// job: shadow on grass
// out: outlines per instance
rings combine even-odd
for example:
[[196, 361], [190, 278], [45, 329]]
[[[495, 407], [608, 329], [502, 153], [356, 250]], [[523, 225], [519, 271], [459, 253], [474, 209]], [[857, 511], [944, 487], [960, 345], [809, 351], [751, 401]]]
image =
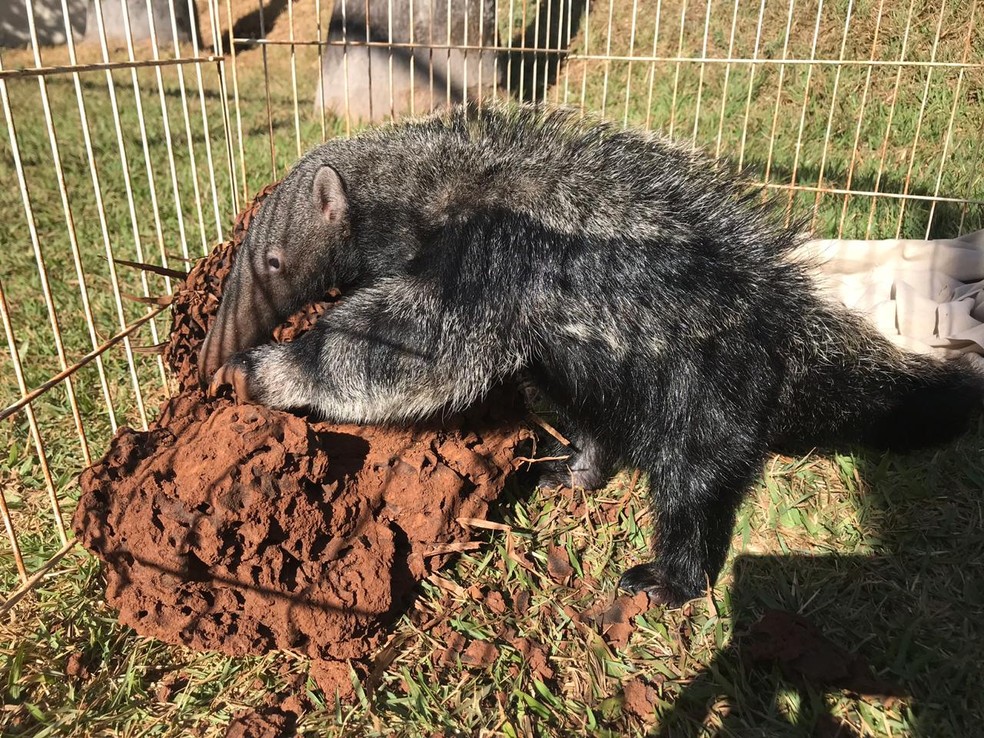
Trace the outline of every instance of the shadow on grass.
[[[823, 187], [865, 193], [877, 191], [880, 195], [874, 203], [877, 208], [891, 207], [894, 213], [904, 202], [905, 218], [902, 237], [922, 238], [928, 226], [930, 238], [952, 238], [984, 227], [984, 205], [932, 199], [938, 197], [976, 197], [978, 193], [935, 192], [914, 177], [907, 183], [903, 172], [889, 170], [878, 176], [870, 164], [858, 163], [850, 177], [843, 162], [828, 162], [823, 173]], [[793, 163], [773, 160], [768, 166], [765, 160], [747, 157], [742, 172], [752, 180], [763, 181], [768, 169], [770, 182], [786, 185], [793, 181]], [[854, 203], [863, 202], [865, 211], [874, 204], [870, 195], [852, 195], [821, 193], [820, 210], [831, 210], [830, 202], [836, 203], [833, 210], [840, 211], [845, 197], [849, 197]], [[819, 165], [799, 164], [796, 169], [796, 186], [816, 187], [820, 179]], [[811, 203], [818, 194], [812, 191], [794, 192], [797, 201], [793, 213], [798, 216], [807, 215], [810, 211], [799, 202], [804, 198]], [[779, 190], [771, 193], [778, 203], [785, 203], [789, 197], [789, 191]], [[894, 238], [896, 232], [880, 233], [875, 230], [873, 238]], [[836, 232], [818, 233], [820, 238], [836, 238]], [[894, 196], [904, 191], [910, 196], [904, 199]], [[857, 211], [855, 204], [847, 209]]]
[[266, 38], [280, 17], [287, 8], [288, 4], [287, 0], [269, 0], [265, 3], [258, 0], [256, 9], [238, 19], [233, 25], [232, 29], [225, 31], [222, 37], [221, 48], [217, 50], [213, 48], [213, 53], [229, 54], [234, 47], [237, 52], [246, 51], [257, 47], [256, 40]]
[[[708, 734], [704, 722], [717, 705], [727, 704], [719, 735], [778, 735], [855, 736], [858, 730], [831, 711], [831, 698], [842, 692], [863, 697], [866, 704], [881, 702], [890, 715], [901, 697], [903, 725], [891, 725], [892, 730], [927, 737], [976, 735], [984, 708], [984, 680], [980, 666], [984, 656], [984, 535], [981, 525], [981, 490], [984, 485], [983, 436], [980, 431], [945, 449], [906, 457], [872, 454], [859, 457], [858, 472], [866, 488], [858, 494], [862, 515], [880, 535], [870, 556], [840, 555], [739, 556], [734, 563], [731, 589], [732, 640], [683, 691], [663, 718], [659, 736], [678, 738]], [[794, 621], [816, 629], [818, 640], [803, 631]], [[868, 727], [883, 731], [889, 726], [869, 723]], [[784, 706], [799, 699], [797, 710]], [[776, 609], [783, 614], [776, 629]]]

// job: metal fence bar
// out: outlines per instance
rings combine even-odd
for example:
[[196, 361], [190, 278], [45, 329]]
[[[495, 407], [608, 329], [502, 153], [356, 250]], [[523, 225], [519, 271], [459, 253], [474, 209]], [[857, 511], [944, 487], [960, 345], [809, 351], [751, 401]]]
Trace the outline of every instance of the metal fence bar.
[[[483, 0], [492, 3], [492, 29], [485, 28], [482, 34], [480, 46], [486, 46], [484, 40], [487, 34], [491, 34], [493, 39], [497, 39], [498, 35], [498, 30], [501, 26], [500, 19], [500, 3], [495, 0]], [[497, 99], [499, 92], [499, 82], [500, 78], [499, 63], [499, 54], [493, 51], [492, 56], [492, 67], [491, 100]], [[482, 53], [489, 53], [488, 49], [479, 49], [480, 70], [484, 68], [482, 61]], [[483, 11], [481, 15], [483, 24], [486, 15], [483, 6]], [[413, 40], [413, 36], [411, 36], [411, 43]], [[566, 0], [557, 0], [563, 2]]]
[[[446, 0], [446, 50], [445, 54], [446, 68], [450, 70], [451, 64], [452, 38], [451, 40], [452, 26], [452, 21], [451, 0]], [[445, 96], [446, 104], [450, 105], [452, 102], [452, 77], [450, 73], [445, 74]], [[524, 27], [525, 25], [525, 4], [524, 6]], [[393, 54], [391, 49], [390, 54]]]
[[228, 47], [228, 52], [231, 56], [232, 92], [234, 103], [239, 160], [239, 170], [242, 182], [241, 196], [244, 203], [249, 197], [249, 191], [248, 178], [246, 170], [245, 142], [238, 81], [238, 71], [236, 43], [233, 37], [233, 18], [231, 4], [231, 0], [226, 0], [227, 21], [229, 30], [227, 39]]
[[75, 73], [101, 72], [137, 68], [159, 68], [217, 61], [221, 60], [221, 56], [210, 55], [205, 57], [191, 58], [164, 59], [106, 62], [47, 66], [13, 69], [0, 71], [0, 79], [18, 79]]
[[[224, 228], [222, 223], [223, 217], [219, 206], [217, 188], [215, 175], [216, 169], [213, 159], [211, 140], [211, 128], [209, 121], [201, 64], [194, 64], [206, 158], [207, 169], [215, 227], [215, 239], [220, 241], [224, 240]], [[177, 34], [177, 25], [174, 19], [174, 0], [170, 3], [172, 23], [172, 34], [175, 56], [180, 56]], [[199, 44], [198, 33], [191, 33], [191, 41], [194, 57], [199, 55]], [[187, 5], [189, 17], [194, 17], [194, 5], [193, 0], [187, 0]], [[207, 240], [203, 245], [202, 255], [206, 255], [210, 249], [210, 244]], [[194, 158], [193, 150], [189, 149], [190, 156]], [[129, 38], [130, 32], [128, 27], [127, 35]]]
[[[229, 108], [229, 96], [226, 75], [226, 64], [224, 56], [217, 62], [216, 69], [218, 79], [221, 102], [223, 136], [226, 152], [226, 162], [229, 179], [230, 202], [233, 214], [240, 211], [240, 202], [235, 161], [234, 147], [232, 136], [231, 114]], [[222, 42], [220, 22], [219, 0], [208, 0], [209, 14], [213, 37], [213, 48], [222, 49]], [[225, 240], [221, 228], [218, 233], [219, 240]]]
[[0, 616], [6, 614], [25, 596], [32, 591], [51, 570], [76, 544], [76, 540], [72, 538], [64, 543], [61, 548], [30, 576], [24, 579], [21, 586], [9, 595], [0, 606]]
[[[795, 185], [798, 174], [803, 142], [803, 134], [805, 129], [807, 109], [809, 103], [814, 66], [809, 64], [805, 82], [794, 154], [790, 183]], [[823, 7], [823, 0], [818, 0], [817, 12], [814, 27], [811, 45], [810, 56], [810, 61], [815, 60], [822, 19]], [[786, 222], [789, 223], [792, 217], [795, 191], [790, 189], [786, 212]]]
[[[29, 403], [24, 408], [28, 421], [30, 432], [41, 469], [58, 536], [63, 544], [68, 540], [65, 526], [43, 440], [33, 408]], [[3, 325], [11, 362], [20, 394], [23, 398], [28, 393], [25, 379], [2, 280], [0, 278], [0, 321]]]
[[[546, 43], [542, 44], [537, 41], [537, 45], [545, 51], [550, 50], [550, 22], [553, 17], [553, 3], [557, 2], [560, 8], [564, 0], [547, 0], [546, 6], [547, 16], [543, 23], [543, 31], [540, 30], [540, 11], [542, 4], [536, 5], [536, 37], [546, 39]], [[550, 89], [550, 63], [546, 54], [543, 54], [543, 88], [537, 96], [537, 101], [543, 103], [549, 99]], [[537, 54], [533, 66], [533, 89], [537, 91], [537, 66], [540, 62], [541, 56]], [[561, 50], [564, 46], [562, 41], [563, 35], [559, 23], [557, 29], [557, 48]], [[480, 60], [483, 52], [478, 52]], [[483, 44], [485, 37], [483, 33], [482, 38]]]
[[[718, 128], [715, 146], [715, 157], [721, 157], [724, 124], [726, 115], [726, 108], [732, 63], [728, 62], [725, 67]], [[740, 0], [735, 0], [733, 8], [731, 25], [728, 48], [728, 59], [730, 60], [733, 56], [737, 28]]]
[[[624, 129], [628, 127], [629, 109], [631, 98], [632, 60], [627, 63], [626, 78], [626, 85], [622, 124]], [[629, 55], [634, 57], [636, 39], [638, 8], [638, 0], [633, 0], [633, 6], [630, 32]]]
[[[297, 77], [296, 52], [296, 47], [294, 35], [294, 19], [293, 14], [294, 4], [294, 0], [288, 0], [287, 7], [289, 26], [289, 36], [290, 44], [289, 48], [290, 58], [291, 88], [292, 88], [294, 121], [296, 152], [298, 159], [302, 155], [301, 130], [298, 98]], [[391, 89], [392, 87], [392, 77], [391, 79]]]
[[341, 33], [343, 45], [342, 46], [342, 69], [344, 100], [345, 137], [351, 136], [351, 117], [350, 94], [348, 79], [349, 75], [348, 54], [349, 45], [345, 43], [348, 39], [347, 24], [347, 0], [341, 0]]
[[568, 59], [591, 61], [635, 61], [669, 63], [736, 64], [770, 64], [784, 66], [845, 66], [901, 68], [905, 69], [913, 68], [956, 69], [962, 68], [973, 69], [984, 69], [984, 62], [957, 62], [906, 60], [893, 61], [879, 60], [847, 59], [843, 60], [822, 58], [808, 59], [785, 58], [781, 60], [744, 58], [729, 59], [725, 57], [671, 56], [630, 57], [623, 55], [611, 55], [571, 54]]
[[[944, 172], [953, 136], [953, 130], [965, 75], [965, 70], [961, 69], [958, 74], [953, 96], [953, 100], [950, 113], [938, 170], [933, 190], [933, 200], [930, 205], [925, 234], [925, 238], [929, 239], [933, 224]], [[961, 58], [963, 62], [969, 56], [975, 29], [975, 16], [977, 5], [976, 1], [972, 4], [968, 22], [967, 33], [963, 48]]]
[[[860, 103], [846, 179], [845, 188], [850, 189], [852, 185], [858, 158], [858, 151], [866, 108], [869, 98], [874, 67], [869, 65], [866, 70], [865, 80]], [[885, 0], [880, 0], [876, 19], [876, 23], [872, 38], [870, 57], [873, 61], [877, 53], [884, 10]], [[837, 234], [838, 238], [842, 238], [850, 200], [850, 195], [845, 195], [842, 202]]]
[[[571, 52], [561, 49], [508, 44], [504, 47], [500, 45], [429, 42], [367, 41], [350, 39], [342, 40], [323, 39], [291, 40], [233, 37], [231, 41], [258, 46], [317, 47], [369, 48], [443, 51], [454, 50], [479, 52], [528, 51], [559, 56], [571, 61], [605, 62], [684, 63], [732, 65], [833, 66], [884, 67], [889, 68], [984, 69], [984, 61], [899, 60], [838, 58], [794, 58], [774, 59], [754, 57], [704, 56], [700, 55], [686, 56], [681, 52], [675, 55], [659, 55], [654, 52], [647, 55], [597, 54]], [[220, 61], [223, 56], [211, 56], [164, 60], [157, 62], [137, 62], [135, 66], [177, 66]], [[41, 69], [8, 71], [7, 76], [32, 76], [73, 71], [72, 67], [48, 67]], [[116, 62], [105, 64], [79, 65], [78, 71], [97, 71], [107, 68], [114, 69], [131, 67], [131, 62]]]
[[[591, 27], [591, 13], [586, 11], [584, 19], [583, 44], [584, 54], [588, 55], [590, 47], [590, 43], [591, 35], [590, 31]], [[586, 64], [582, 75], [580, 101], [580, 109], [584, 112], [587, 90], [587, 81]], [[577, 61], [584, 61], [582, 58]]]
[[[270, 154], [271, 175], [273, 180], [278, 179], [277, 170], [273, 118], [270, 87], [269, 81], [270, 77], [267, 50], [267, 44], [262, 44], [261, 49], [264, 73], [264, 85], [266, 96], [266, 106]], [[262, 40], [266, 34], [263, 0], [258, 0], [260, 33]]]
[[[565, 105], [568, 104], [570, 92], [570, 75], [571, 63], [568, 56], [568, 61], [564, 65], [564, 81], [562, 98], [558, 88], [555, 100], [560, 103], [561, 99]], [[576, 29], [573, 28], [573, 12], [568, 12], [566, 20], [566, 32], [564, 38], [570, 40], [574, 39], [573, 33]], [[574, 0], [564, 0], [567, 4], [568, 9], [573, 10], [573, 4]]]
[[[896, 72], [894, 90], [891, 99], [889, 114], [881, 147], [881, 151], [875, 180], [874, 191], [879, 191], [885, 168], [886, 159], [890, 137], [900, 90], [903, 67], [899, 66]], [[910, 0], [900, 54], [899, 61], [904, 61], [907, 51], [915, 5], [915, 0]], [[872, 198], [867, 225], [865, 232], [865, 238], [870, 238], [874, 219], [877, 200]]]
[[769, 143], [764, 175], [764, 182], [769, 183], [775, 149], [776, 135], [786, 70], [786, 62], [788, 58], [789, 44], [796, 0], [789, 0], [788, 12], [781, 60], [779, 67], [779, 72], [771, 131], [769, 138]]
[[[485, 52], [480, 50], [478, 53], [478, 85], [479, 95], [478, 106], [480, 110], [485, 102], [484, 86], [483, 81], [484, 63], [483, 56]], [[479, 10], [478, 29], [480, 45], [484, 45], [486, 34], [489, 30], [485, 26], [485, 19], [486, 15], [485, 8], [485, 4], [487, 0], [481, 0]], [[546, 95], [546, 83], [544, 86], [544, 95]]]
[[[706, 62], [700, 62], [694, 119], [694, 123], [691, 138], [692, 142], [696, 145], [704, 83], [706, 67]], [[703, 38], [701, 56], [706, 58], [710, 31], [710, 25], [712, 4], [712, 0], [707, 0], [706, 7]]]
[[33, 401], [90, 363], [97, 360], [111, 348], [121, 342], [145, 324], [149, 322], [166, 310], [168, 306], [161, 306], [134, 321], [127, 327], [99, 345], [69, 366], [39, 385], [33, 390], [22, 393], [22, 398], [0, 411], [1, 422], [27, 406]]
[[[843, 67], [836, 66], [833, 88], [828, 113], [826, 126], [817, 178], [818, 186], [822, 187], [826, 168], [829, 145], [833, 124]], [[839, 56], [842, 60], [846, 51], [854, 6], [854, 0], [849, 0], [845, 16], [845, 21], [841, 38]], [[818, 192], [814, 200], [811, 222], [811, 229], [815, 226], [821, 200], [821, 193]], [[804, 102], [804, 116], [805, 114], [805, 100]]]
[[607, 106], [609, 86], [609, 80], [611, 65], [611, 51], [613, 30], [614, 4], [614, 0], [609, 0], [609, 10], [607, 27], [608, 31], [606, 38], [606, 52], [604, 56], [603, 88], [602, 94], [600, 114], [605, 117], [607, 110]]
[[[463, 54], [462, 69], [462, 78], [463, 102], [467, 103], [468, 99], [468, 61], [467, 57], [468, 51], [466, 48], [462, 53]], [[468, 46], [469, 20], [469, 7], [467, 3], [464, 8], [463, 31], [464, 35], [463, 40], [464, 45]], [[389, 2], [390, 14], [392, 14], [393, 3]], [[479, 102], [481, 98], [481, 92], [479, 89], [478, 96]], [[391, 53], [391, 68], [392, 66], [392, 50]], [[479, 0], [481, 4], [485, 0]]]
[[3, 519], [4, 527], [11, 549], [18, 575], [22, 585], [28, 582], [29, 577], [23, 560], [23, 556], [17, 539], [13, 522], [9, 509], [4, 488], [0, 485], [0, 516]]
[[[415, 84], [411, 83], [409, 93], [409, 107], [411, 116], [416, 115]], [[409, 55], [409, 76], [411, 80], [415, 80], [416, 55], [412, 51]], [[409, 41], [412, 46], [415, 42], [416, 28], [416, 23], [411, 21], [409, 25]], [[409, 8], [408, 12], [411, 19], [415, 19], [414, 8], [414, 0], [409, 0]]]
[[766, 0], [761, 0], [759, 8], [753, 52], [753, 56], [749, 70], [749, 77], [739, 149], [739, 153], [737, 166], [740, 170], [744, 165], [748, 130], [754, 87], [754, 83], [762, 37]]
[[[319, 106], [319, 117], [323, 142], [327, 139], [327, 107], [324, 103], [325, 80], [324, 71], [324, 48], [323, 41], [321, 0], [315, 0], [316, 30], [318, 45], [318, 92], [321, 102]], [[412, 5], [412, 0], [410, 0], [410, 17], [413, 18]], [[329, 2], [329, 7], [333, 7], [333, 2]], [[411, 42], [413, 32], [411, 24]], [[411, 115], [413, 110], [411, 97]], [[412, 65], [411, 67], [411, 79], [412, 77]], [[413, 61], [411, 57], [411, 66]]]
[[[911, 184], [912, 174], [916, 159], [918, 147], [934, 70], [931, 66], [926, 71], [926, 77], [917, 118], [915, 130], [912, 137], [909, 160], [903, 187], [903, 194], [908, 194]], [[931, 60], [935, 60], [938, 50], [945, 14], [946, 2], [941, 2], [940, 9], [934, 39], [930, 54]], [[903, 199], [900, 206], [897, 220], [896, 233], [896, 239], [901, 236], [906, 205], [906, 201]]]
[[[142, 150], [151, 200], [151, 208], [162, 265], [167, 266], [167, 256], [164, 245], [163, 229], [158, 205], [154, 172], [149, 150], [149, 143], [143, 110], [140, 86], [136, 68], [130, 67], [130, 73]], [[121, 159], [128, 189], [128, 196], [136, 257], [139, 262], [144, 262], [144, 256], [129, 179], [129, 166], [125, 157]], [[131, 61], [135, 60], [132, 36], [126, 3], [122, 1], [121, 6], [126, 31], [125, 36], [128, 57]], [[167, 376], [162, 357], [157, 355], [157, 364], [162, 387], [167, 388]], [[151, 296], [149, 281], [146, 272], [141, 272], [140, 277], [144, 295]], [[152, 321], [150, 325], [152, 340], [155, 344], [160, 340], [156, 324]], [[74, 62], [75, 52], [74, 39], [67, 33], [70, 57]], [[172, 288], [169, 278], [165, 278], [165, 288], [169, 294]], [[68, 23], [68, 15], [66, 11], [65, 18]]]
[[656, 70], [657, 64], [655, 60], [659, 41], [662, 4], [662, 0], [657, 0], [654, 25], [654, 32], [652, 52], [650, 56], [649, 65], [649, 78], [645, 125], [646, 130], [652, 130], [652, 115]]
[[685, 61], [682, 57], [685, 37], [686, 21], [686, 16], [688, 4], [688, 0], [683, 0], [681, 7], [677, 51], [678, 59], [674, 62], [674, 75], [673, 88], [670, 106], [670, 115], [667, 134], [670, 138], [674, 136], [676, 120], [676, 112], [679, 89], [681, 66]]
[[800, 185], [788, 183], [770, 182], [761, 184], [769, 189], [786, 190], [793, 190], [799, 192], [807, 192], [839, 195], [862, 196], [874, 200], [883, 199], [915, 202], [964, 204], [969, 205], [984, 206], [984, 199], [972, 198], [964, 198], [906, 193], [898, 193], [887, 191], [851, 189], [840, 187], [823, 187], [815, 185]]

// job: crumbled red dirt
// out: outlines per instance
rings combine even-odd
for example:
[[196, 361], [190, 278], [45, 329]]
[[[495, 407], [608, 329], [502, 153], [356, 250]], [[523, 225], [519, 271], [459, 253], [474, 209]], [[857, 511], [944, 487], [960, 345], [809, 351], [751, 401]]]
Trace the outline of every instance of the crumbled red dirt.
[[354, 696], [355, 692], [348, 665], [344, 662], [328, 660], [316, 660], [311, 663], [309, 675], [325, 695], [335, 695], [344, 700]]
[[446, 646], [441, 652], [435, 650], [431, 655], [431, 661], [437, 666], [448, 666], [454, 664], [460, 653], [466, 648], [468, 641], [464, 635], [457, 631], [451, 630], [450, 625], [443, 623], [431, 634], [438, 640], [443, 640]]
[[[221, 286], [259, 200], [237, 220], [233, 241], [220, 247], [194, 268], [173, 300], [173, 325], [165, 356], [180, 389], [147, 433], [121, 428], [103, 459], [80, 476], [82, 495], [72, 525], [83, 544], [105, 562], [108, 602], [120, 611], [120, 619], [140, 633], [173, 643], [237, 655], [288, 647], [318, 659], [363, 658], [380, 643], [386, 626], [403, 611], [417, 582], [445, 563], [449, 555], [432, 555], [434, 548], [468, 540], [470, 531], [456, 519], [483, 517], [507, 480], [531, 433], [522, 424], [523, 410], [518, 391], [502, 389], [482, 405], [441, 424], [407, 429], [336, 425], [254, 405], [236, 405], [230, 397], [205, 397], [198, 385], [197, 352], [217, 308]], [[312, 325], [328, 304], [307, 307], [277, 332], [277, 340], [288, 340]], [[324, 666], [326, 685], [342, 673]]]
[[625, 647], [635, 629], [634, 618], [640, 614], [650, 609], [650, 603], [647, 593], [641, 592], [634, 595], [622, 594], [617, 595], [610, 603], [600, 603], [584, 612], [581, 616], [582, 622], [594, 624], [608, 643], [614, 647], [620, 649]]
[[505, 614], [507, 607], [505, 600], [500, 592], [496, 591], [490, 591], [485, 596], [483, 600], [484, 605], [495, 615], [501, 615]]
[[499, 649], [493, 644], [487, 641], [481, 640], [473, 640], [464, 651], [461, 655], [461, 660], [463, 664], [473, 667], [482, 668], [487, 666], [495, 662], [499, 655]]
[[159, 680], [155, 694], [157, 701], [163, 703], [170, 702], [188, 685], [188, 678], [183, 672], [171, 672], [166, 674]]
[[65, 667], [65, 674], [70, 680], [78, 682], [87, 680], [91, 673], [86, 659], [82, 652], [74, 651], [68, 657]]
[[639, 677], [635, 677], [623, 684], [623, 710], [627, 713], [647, 721], [652, 718], [659, 700], [656, 690]]
[[550, 664], [547, 649], [538, 641], [524, 637], [513, 637], [506, 640], [522, 654], [531, 673], [537, 678], [545, 682], [553, 679], [555, 675], [554, 670]]
[[225, 734], [225, 738], [284, 738], [295, 734], [296, 730], [297, 714], [277, 707], [271, 707], [258, 710], [246, 711], [237, 714], [230, 723]]

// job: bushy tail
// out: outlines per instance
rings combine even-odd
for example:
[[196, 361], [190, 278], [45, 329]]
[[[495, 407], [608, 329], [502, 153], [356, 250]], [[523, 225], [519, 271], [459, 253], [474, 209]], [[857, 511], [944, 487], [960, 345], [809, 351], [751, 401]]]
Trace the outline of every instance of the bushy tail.
[[946, 442], [964, 432], [984, 407], [984, 376], [964, 360], [942, 360], [903, 351], [878, 333], [866, 320], [834, 305], [818, 302], [809, 307], [803, 335], [794, 337], [790, 380], [784, 389], [774, 441], [777, 448], [828, 447], [851, 442], [882, 449], [908, 450]]

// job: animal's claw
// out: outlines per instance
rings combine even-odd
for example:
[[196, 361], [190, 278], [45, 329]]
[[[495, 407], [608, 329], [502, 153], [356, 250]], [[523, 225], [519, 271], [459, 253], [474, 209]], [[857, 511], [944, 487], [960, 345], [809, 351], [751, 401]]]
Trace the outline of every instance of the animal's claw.
[[208, 389], [208, 394], [212, 396], [218, 396], [220, 387], [225, 385], [232, 387], [236, 400], [241, 403], [250, 402], [249, 384], [245, 366], [239, 362], [234, 363], [230, 362], [225, 364], [218, 369], [212, 379]]
[[653, 605], [663, 604], [672, 609], [680, 607], [689, 601], [701, 595], [700, 588], [688, 587], [672, 581], [655, 562], [649, 562], [631, 567], [622, 574], [619, 583], [619, 587], [632, 594], [644, 591], [648, 593], [650, 601]]

